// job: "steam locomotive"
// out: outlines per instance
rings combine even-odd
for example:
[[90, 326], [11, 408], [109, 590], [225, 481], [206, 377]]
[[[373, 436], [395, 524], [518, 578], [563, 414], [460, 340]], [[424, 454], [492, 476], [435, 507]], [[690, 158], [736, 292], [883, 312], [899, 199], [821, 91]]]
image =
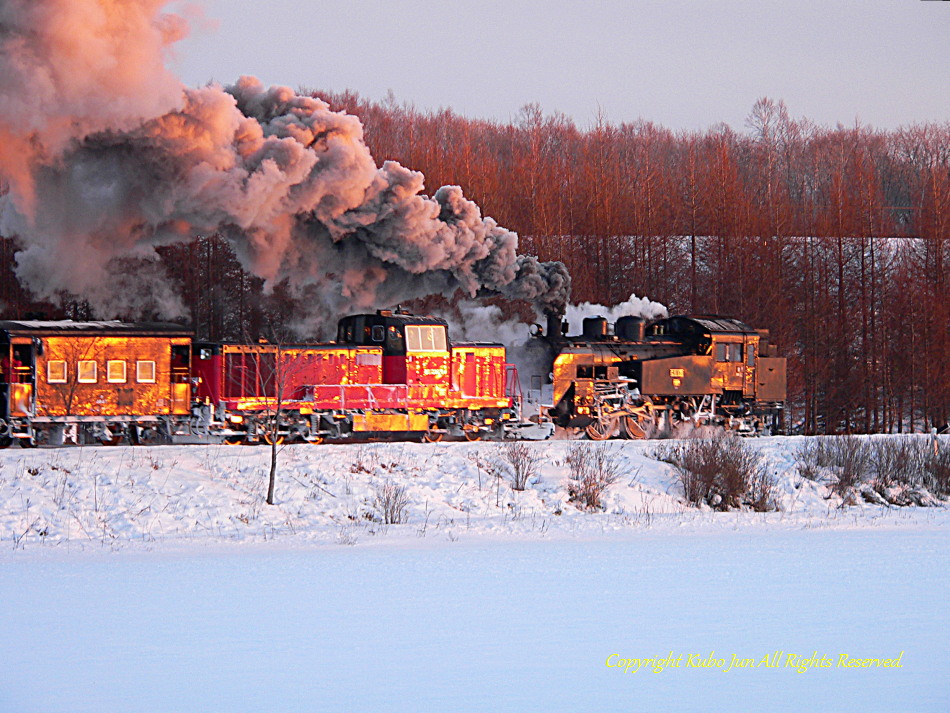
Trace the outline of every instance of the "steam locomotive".
[[434, 317], [382, 310], [340, 319], [336, 341], [324, 344], [236, 344], [197, 342], [182, 326], [159, 323], [0, 321], [0, 446], [75, 443], [251, 443], [293, 440], [304, 442], [397, 436], [437, 441], [448, 435], [466, 439], [550, 436], [556, 426], [583, 430], [592, 439], [644, 437], [677, 420], [735, 425], [749, 431], [778, 430], [785, 393], [785, 360], [776, 356], [765, 331], [755, 331], [737, 320], [714, 317], [676, 317], [650, 322], [627, 316], [617, 321], [612, 334], [605, 318], [586, 318], [582, 335], [569, 337], [559, 317], [551, 317], [546, 337], [541, 329], [531, 346], [542, 349], [543, 376], [552, 380], [550, 408], [527, 418], [517, 367], [508, 361], [504, 345], [485, 342], [449, 342], [447, 322]]
[[736, 319], [707, 315], [678, 316], [652, 321], [630, 316], [618, 318], [612, 332], [605, 317], [586, 317], [581, 335], [567, 337], [568, 325], [557, 315], [550, 315], [546, 334], [538, 328], [535, 349], [546, 351], [552, 367], [549, 377], [553, 383], [551, 417], [559, 427], [583, 429], [591, 440], [603, 440], [617, 434], [625, 438], [645, 438], [684, 422], [696, 425], [714, 424], [749, 433], [781, 433], [786, 389], [786, 358], [778, 357], [767, 330], [756, 330]]

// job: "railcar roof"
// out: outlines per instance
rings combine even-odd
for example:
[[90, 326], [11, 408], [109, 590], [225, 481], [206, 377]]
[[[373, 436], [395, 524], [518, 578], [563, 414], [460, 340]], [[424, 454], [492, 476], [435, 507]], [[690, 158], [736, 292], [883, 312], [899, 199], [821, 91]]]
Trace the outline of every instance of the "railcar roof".
[[369, 313], [348, 315], [342, 319], [364, 318], [368, 320], [386, 320], [390, 323], [399, 323], [407, 325], [436, 325], [447, 326], [446, 320], [430, 315], [417, 315], [400, 312], [381, 311], [376, 313]]
[[754, 329], [737, 319], [712, 315], [680, 315], [662, 321], [685, 320], [695, 322], [711, 333], [755, 333]]
[[8, 320], [0, 322], [0, 331], [12, 336], [71, 335], [82, 334], [92, 336], [192, 336], [192, 332], [179, 324], [154, 322], [132, 323], [117, 321], [87, 321], [79, 322], [71, 320]]

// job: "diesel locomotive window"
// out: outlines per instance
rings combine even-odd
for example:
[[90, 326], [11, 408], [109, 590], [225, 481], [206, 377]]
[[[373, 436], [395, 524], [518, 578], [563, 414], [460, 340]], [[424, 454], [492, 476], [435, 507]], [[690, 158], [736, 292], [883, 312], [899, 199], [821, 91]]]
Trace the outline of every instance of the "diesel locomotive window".
[[127, 379], [126, 362], [122, 360], [109, 360], [107, 363], [107, 381], [110, 383], [126, 383]]
[[408, 325], [406, 328], [407, 351], [412, 352], [425, 351], [447, 351], [445, 329], [442, 325]]
[[67, 383], [67, 362], [64, 360], [52, 360], [47, 363], [47, 381], [52, 384], [57, 383]]
[[376, 343], [380, 343], [384, 341], [385, 337], [385, 327], [382, 325], [374, 325], [372, 328], [372, 341]]
[[389, 354], [401, 354], [405, 353], [405, 346], [403, 336], [399, 328], [393, 325], [388, 327], [385, 344], [384, 347]]
[[755, 344], [749, 344], [747, 348], [747, 360], [746, 362], [747, 366], [752, 367], [755, 365]]
[[138, 383], [155, 383], [156, 379], [156, 370], [154, 361], [136, 361], [136, 379]]
[[77, 367], [77, 379], [79, 383], [97, 383], [97, 363], [93, 360], [79, 360]]

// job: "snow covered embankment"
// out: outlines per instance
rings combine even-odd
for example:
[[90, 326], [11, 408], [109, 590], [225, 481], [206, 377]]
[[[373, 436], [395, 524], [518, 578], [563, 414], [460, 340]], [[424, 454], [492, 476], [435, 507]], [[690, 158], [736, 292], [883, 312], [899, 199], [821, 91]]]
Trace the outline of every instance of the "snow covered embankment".
[[944, 524], [947, 508], [901, 508], [836, 493], [827, 473], [808, 478], [801, 475], [801, 453], [809, 438], [766, 438], [745, 441], [761, 455], [760, 463], [773, 480], [773, 496], [780, 511], [771, 513], [736, 512], [722, 513], [687, 505], [674, 467], [653, 458], [661, 442], [619, 442], [608, 444], [618, 474], [596, 510], [582, 508], [569, 500], [570, 448], [601, 448], [600, 444], [563, 441], [524, 444], [535, 467], [527, 471], [524, 491], [513, 489], [513, 470], [501, 443], [296, 445], [281, 448], [275, 506], [264, 504], [270, 453], [269, 447], [187, 446], [0, 450], [0, 549], [72, 548], [181, 547], [189, 545], [272, 540], [350, 544], [428, 537], [446, 541], [477, 537], [588, 537], [646, 528], [687, 529], [754, 527], [894, 526]]

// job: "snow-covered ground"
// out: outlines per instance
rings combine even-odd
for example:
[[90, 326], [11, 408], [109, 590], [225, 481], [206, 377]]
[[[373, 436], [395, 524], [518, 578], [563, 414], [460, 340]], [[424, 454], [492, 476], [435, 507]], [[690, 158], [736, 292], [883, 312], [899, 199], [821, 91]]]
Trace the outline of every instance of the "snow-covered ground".
[[[744, 442], [757, 449], [775, 482], [780, 513], [721, 513], [694, 509], [685, 503], [673, 467], [652, 457], [664, 441], [611, 442], [607, 447], [617, 460], [619, 477], [604, 499], [604, 511], [588, 513], [567, 502], [568, 454], [571, 447], [599, 448], [598, 443], [556, 440], [525, 445], [537, 461], [537, 473], [522, 492], [512, 490], [502, 443], [384, 443], [282, 446], [274, 507], [264, 504], [270, 455], [268, 446], [93, 447], [27, 450], [12, 448], [0, 452], [0, 550], [33, 553], [112, 549], [160, 550], [276, 540], [293, 547], [306, 543], [366, 544], [417, 539], [454, 541], [491, 538], [545, 539], [661, 529], [755, 528], [768, 527], [890, 527], [918, 517], [910, 510], [866, 505], [844, 509], [825, 484], [800, 477], [794, 458], [803, 438], [748, 439]], [[376, 499], [387, 483], [405, 489], [404, 524], [384, 525]]]
[[[945, 656], [950, 644], [948, 508], [845, 506], [822, 484], [800, 478], [793, 459], [801, 438], [752, 440], [777, 483], [781, 512], [718, 512], [685, 506], [672, 468], [651, 458], [657, 442], [613, 443], [622, 473], [599, 512], [581, 511], [567, 501], [567, 441], [528, 444], [539, 460], [539, 476], [518, 493], [496, 476], [501, 444], [287, 446], [281, 453], [276, 506], [263, 504], [269, 450], [264, 447], [86, 448], [0, 451], [0, 693], [0, 711], [219, 711], [750, 710], [946, 711], [950, 706]], [[405, 524], [380, 524], [375, 497], [386, 483], [406, 487]], [[607, 662], [672, 654], [680, 666], [627, 673]], [[903, 653], [900, 668], [838, 667], [840, 657], [890, 659]], [[711, 658], [752, 658], [758, 667], [728, 670], [690, 666]], [[833, 663], [829, 668], [788, 668], [789, 655], [810, 657], [816, 652]]]

